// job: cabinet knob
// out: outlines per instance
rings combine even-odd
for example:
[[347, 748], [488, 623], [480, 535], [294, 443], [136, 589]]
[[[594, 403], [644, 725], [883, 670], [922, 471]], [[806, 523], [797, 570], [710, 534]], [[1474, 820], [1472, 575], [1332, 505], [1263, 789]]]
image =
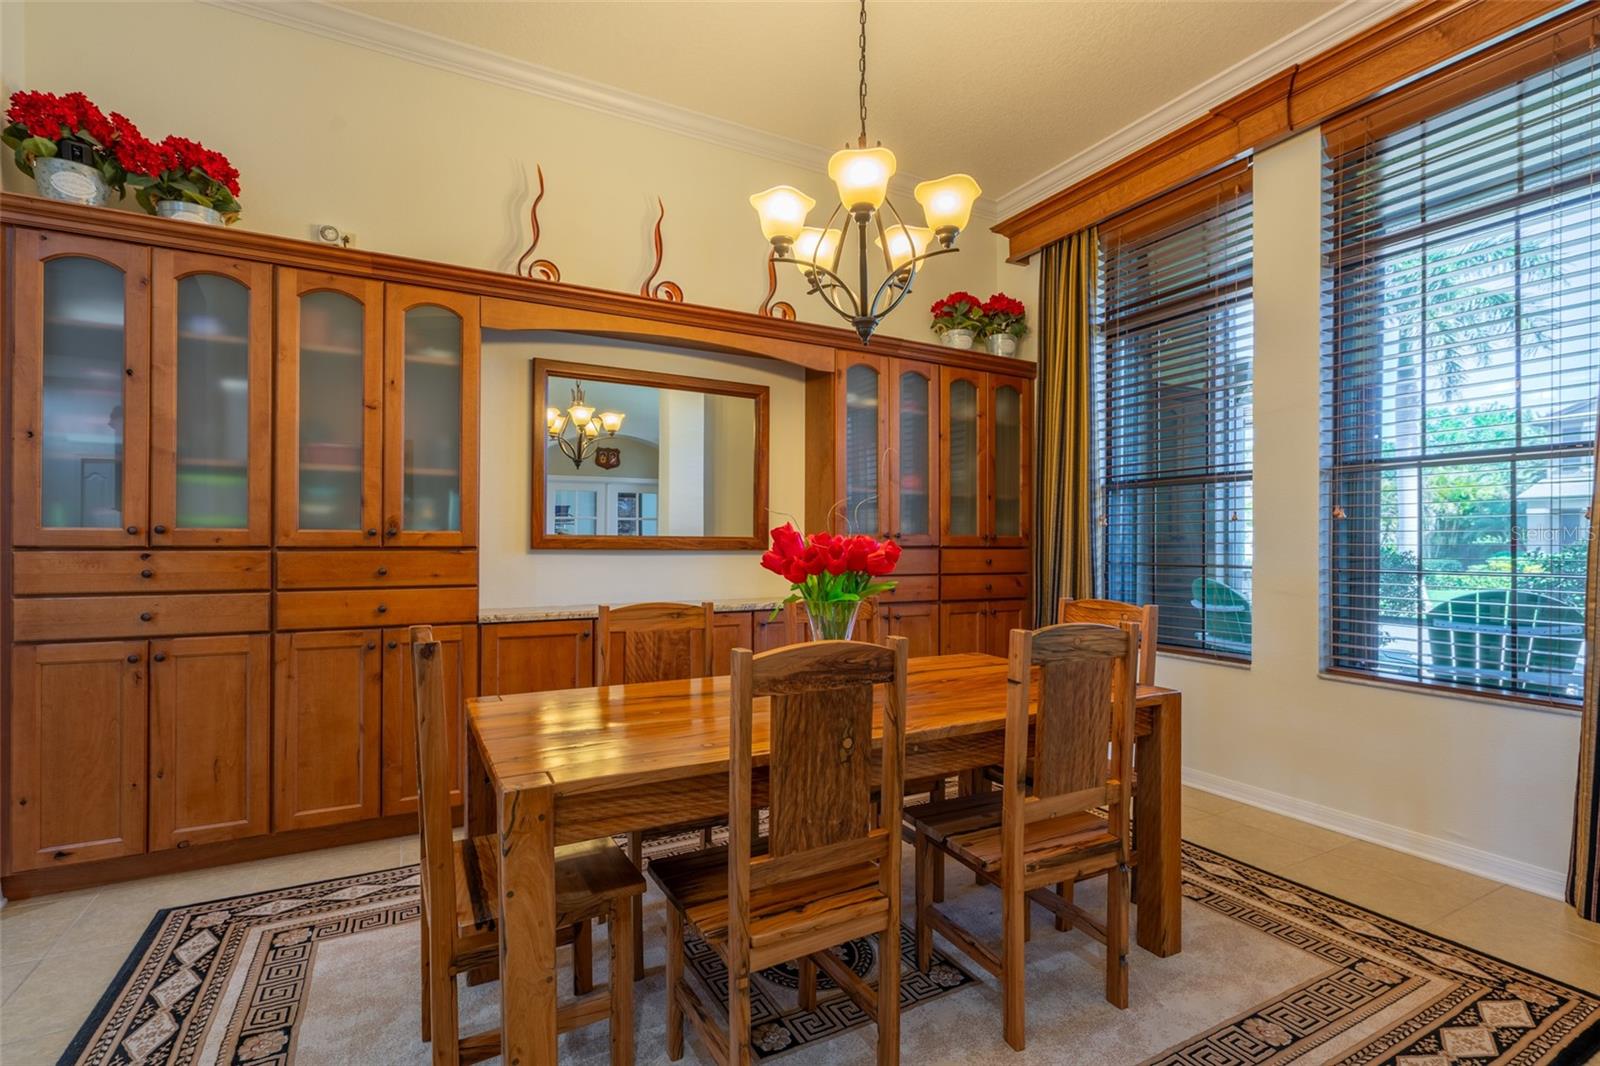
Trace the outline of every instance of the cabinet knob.
[[132, 525], [126, 526], [126, 533], [130, 535], [136, 535], [139, 531], [139, 527]]
[[126, 656], [126, 661], [131, 664], [138, 662], [140, 657], [138, 654], [130, 654]]
[[382, 614], [386, 614], [388, 609], [386, 604], [380, 603], [377, 607], [377, 613]]
[[385, 536], [392, 537], [397, 535], [399, 531], [397, 524], [392, 524], [387, 527]]
[[367, 650], [374, 650], [377, 646], [376, 642], [368, 642], [366, 646]]
[[151, 621], [153, 616], [150, 612], [141, 612], [139, 619], [145, 622]]
[[167, 531], [167, 527], [163, 524], [157, 524], [153, 526], [153, 532], [157, 534], [165, 534]]
[[127, 367], [125, 370], [125, 374], [130, 377], [134, 376], [134, 369], [131, 367]]
[[140, 573], [141, 578], [148, 579], [152, 578], [154, 575], [152, 569], [142, 569]]
[[992, 584], [986, 583], [984, 587], [986, 592], [992, 592], [993, 588]]
[[388, 576], [389, 572], [388, 567], [381, 566], [377, 569], [376, 574], [379, 577], [383, 577]]
[[387, 642], [387, 649], [393, 650], [398, 647], [398, 642], [394, 641]]
[[155, 653], [152, 657], [154, 662], [164, 662], [167, 657], [165, 653]]
[[377, 536], [377, 530], [374, 528], [370, 528], [365, 531], [365, 536], [370, 537], [368, 538]]

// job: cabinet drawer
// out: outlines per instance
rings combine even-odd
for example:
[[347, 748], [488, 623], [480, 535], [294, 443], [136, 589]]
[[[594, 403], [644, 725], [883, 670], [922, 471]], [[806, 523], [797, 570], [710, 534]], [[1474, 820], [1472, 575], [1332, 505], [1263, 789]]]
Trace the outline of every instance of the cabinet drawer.
[[278, 585], [279, 589], [314, 589], [473, 585], [477, 579], [477, 559], [475, 551], [424, 550], [350, 551], [286, 551], [278, 553]]
[[95, 593], [129, 593], [269, 590], [271, 581], [270, 554], [266, 551], [196, 551], [154, 550], [146, 551], [20, 551], [14, 553], [14, 592], [20, 596]]
[[944, 574], [1027, 573], [1031, 567], [1031, 552], [1024, 548], [971, 548], [967, 549], [946, 549], [942, 550], [941, 569]]
[[935, 548], [905, 548], [896, 569], [896, 575], [938, 574], [939, 550]]
[[270, 595], [266, 593], [198, 594], [162, 596], [125, 596], [45, 597], [14, 600], [14, 631], [16, 641], [54, 641], [264, 631], [269, 628]]
[[901, 576], [898, 570], [891, 577], [896, 583], [895, 589], [879, 597], [886, 602], [929, 602], [938, 600], [939, 577], [932, 574], [921, 575], [917, 574]]
[[1024, 574], [996, 574], [947, 575], [941, 578], [940, 600], [977, 600], [1026, 598], [1030, 592], [1031, 578]]
[[393, 626], [476, 622], [478, 593], [475, 588], [443, 588], [439, 589], [349, 590], [286, 592], [275, 594], [278, 630], [299, 630], [356, 627], [375, 625]]

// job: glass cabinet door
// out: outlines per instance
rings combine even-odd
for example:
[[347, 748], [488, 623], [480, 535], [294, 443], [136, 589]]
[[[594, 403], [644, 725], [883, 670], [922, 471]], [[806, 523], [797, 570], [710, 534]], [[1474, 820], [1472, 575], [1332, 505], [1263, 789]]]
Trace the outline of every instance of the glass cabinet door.
[[1031, 488], [1028, 477], [1030, 458], [1026, 453], [1028, 438], [1025, 432], [1032, 384], [1024, 380], [995, 377], [991, 379], [993, 479], [990, 543], [1022, 546], [1027, 543]]
[[278, 286], [277, 491], [278, 543], [301, 546], [378, 545], [382, 462], [382, 284], [374, 281], [280, 269]]
[[939, 504], [938, 406], [939, 394], [937, 372], [934, 366], [896, 360], [893, 365], [893, 381], [890, 434], [894, 472], [892, 535], [902, 545], [932, 545], [938, 542]]
[[941, 544], [981, 544], [984, 533], [982, 518], [985, 481], [981, 465], [985, 460], [982, 444], [981, 407], [983, 403], [983, 382], [981, 374], [947, 368], [942, 369], [942, 380], [946, 430], [941, 451], [945, 497]]
[[18, 545], [133, 546], [148, 542], [149, 354], [149, 249], [77, 237], [20, 230], [15, 232], [12, 280], [14, 347], [13, 411], [14, 541]]
[[858, 353], [840, 355], [842, 365], [842, 482], [837, 503], [841, 511], [831, 524], [835, 530], [879, 537], [888, 529], [887, 502], [884, 498], [884, 471], [880, 471], [885, 442], [883, 420], [885, 405], [880, 402], [884, 382], [883, 359]]
[[476, 482], [478, 433], [476, 409], [480, 333], [476, 297], [404, 286], [389, 286], [386, 293], [386, 391], [385, 404], [384, 543], [393, 545], [466, 546], [476, 544]]
[[151, 381], [151, 543], [183, 545], [264, 545], [269, 543], [271, 404], [271, 269], [270, 265], [164, 250], [153, 253], [154, 309]]

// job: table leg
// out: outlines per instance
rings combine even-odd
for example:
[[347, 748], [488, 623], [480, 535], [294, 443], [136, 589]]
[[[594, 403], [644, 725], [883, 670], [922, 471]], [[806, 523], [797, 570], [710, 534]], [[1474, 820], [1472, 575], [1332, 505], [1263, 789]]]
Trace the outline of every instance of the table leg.
[[1153, 713], [1151, 733], [1136, 742], [1135, 840], [1140, 870], [1136, 880], [1137, 944], [1157, 956], [1170, 956], [1181, 951], [1181, 694], [1168, 693]]
[[500, 953], [503, 1061], [510, 1066], [557, 1066], [557, 998], [556, 975], [554, 791], [547, 778], [543, 783], [498, 791], [497, 804], [500, 853]]

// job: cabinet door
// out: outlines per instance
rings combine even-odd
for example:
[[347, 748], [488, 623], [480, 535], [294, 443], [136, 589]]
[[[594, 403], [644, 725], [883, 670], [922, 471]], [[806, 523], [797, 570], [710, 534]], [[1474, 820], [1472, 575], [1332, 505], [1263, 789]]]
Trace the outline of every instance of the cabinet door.
[[768, 610], [755, 611], [752, 616], [753, 630], [753, 651], [760, 652], [786, 646], [790, 643], [790, 615], [792, 608], [781, 608], [776, 618], [771, 618], [772, 612]]
[[266, 634], [155, 640], [151, 642], [150, 755], [150, 848], [156, 850], [265, 834], [270, 830], [270, 641]]
[[594, 682], [593, 623], [588, 620], [559, 620], [487, 625], [481, 627], [482, 648], [480, 691], [485, 696], [592, 686]]
[[275, 639], [274, 752], [274, 829], [281, 830], [315, 827], [376, 817], [380, 811], [380, 747], [382, 672], [379, 629], [279, 634]]
[[480, 334], [477, 297], [391, 284], [385, 295], [384, 478], [384, 540], [386, 544], [460, 547], [476, 545], [479, 366]]
[[8, 768], [10, 787], [9, 873], [141, 853], [146, 847], [147, 712], [146, 647], [144, 641], [19, 646], [14, 649]]
[[159, 545], [232, 546], [270, 544], [271, 456], [271, 268], [268, 264], [158, 249], [153, 254], [150, 499], [151, 543]]
[[752, 615], [746, 611], [714, 614], [713, 632], [712, 665], [711, 674], [716, 675], [727, 675], [731, 668], [731, 650], [736, 647], [753, 649], [754, 635]]
[[989, 483], [985, 468], [988, 461], [984, 420], [985, 374], [945, 366], [941, 371], [941, 400], [943, 411], [943, 431], [941, 435], [941, 518], [940, 543], [945, 546], [971, 546], [984, 544]]
[[382, 482], [382, 283], [334, 275], [279, 269], [277, 286], [276, 505], [277, 543], [298, 546], [378, 545]]
[[[415, 693], [409, 628], [390, 628], [384, 632], [383, 708], [383, 785], [382, 810], [385, 815], [417, 810], [417, 765]], [[452, 804], [460, 803], [467, 701], [477, 695], [478, 652], [477, 627], [472, 625], [433, 627], [434, 638], [441, 644], [445, 695], [450, 716], [452, 782], [450, 796]]]
[[11, 274], [13, 541], [19, 546], [139, 547], [148, 541], [149, 435], [150, 252], [148, 248], [66, 235], [18, 229], [13, 232]]
[[888, 634], [907, 638], [909, 645], [908, 654], [913, 657], [939, 655], [939, 605], [932, 603], [890, 604], [884, 606], [884, 625]]
[[986, 651], [985, 640], [988, 603], [978, 602], [953, 602], [940, 604], [939, 638], [941, 654], [954, 654]]
[[1030, 628], [1028, 617], [1028, 601], [1022, 600], [990, 601], [985, 605], [984, 634], [982, 650], [991, 655], [1005, 657], [1009, 655], [1010, 630], [1021, 628]]
[[840, 476], [833, 505], [840, 510], [832, 517], [834, 530], [880, 537], [890, 529], [890, 501], [887, 489], [887, 470], [881, 468], [888, 440], [886, 359], [855, 351], [840, 351], [837, 357], [836, 372], [837, 406], [839, 414], [837, 448]]
[[889, 441], [892, 490], [888, 494], [891, 516], [886, 526], [901, 546], [927, 546], [939, 543], [939, 406], [940, 390], [937, 369], [933, 365], [895, 360], [890, 365]]
[[991, 457], [987, 465], [992, 487], [988, 494], [987, 544], [1016, 547], [1026, 546], [1030, 540], [1032, 495], [1031, 472], [1032, 381], [991, 375], [988, 379], [989, 449]]

